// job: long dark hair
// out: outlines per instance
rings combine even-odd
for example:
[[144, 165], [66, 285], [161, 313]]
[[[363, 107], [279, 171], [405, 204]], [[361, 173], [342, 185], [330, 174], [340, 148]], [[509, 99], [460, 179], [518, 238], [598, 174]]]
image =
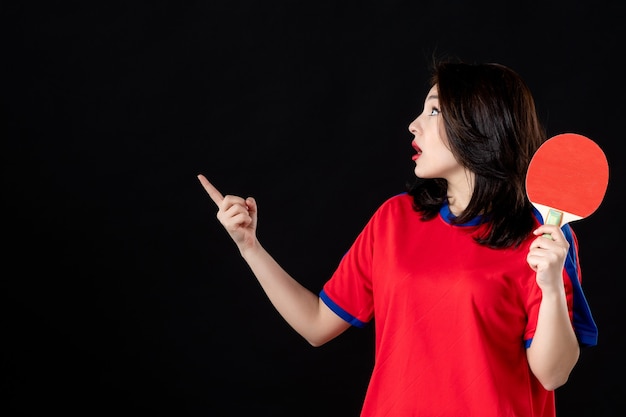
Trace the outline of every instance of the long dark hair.
[[[494, 63], [476, 64], [448, 61], [434, 62], [430, 87], [437, 85], [441, 112], [451, 151], [459, 163], [475, 173], [475, 184], [472, 198], [463, 213], [452, 221], [461, 225], [479, 216], [488, 226], [484, 234], [476, 237], [476, 241], [480, 244], [496, 248], [505, 248], [518, 245], [527, 237], [533, 228], [532, 206], [527, 197], [525, 187], [526, 171], [533, 154], [546, 138], [546, 133], [538, 118], [533, 97], [527, 85], [517, 73], [504, 65]], [[447, 182], [443, 179], [417, 179], [407, 190], [413, 196], [415, 209], [420, 212], [425, 220], [433, 218], [447, 200]]]

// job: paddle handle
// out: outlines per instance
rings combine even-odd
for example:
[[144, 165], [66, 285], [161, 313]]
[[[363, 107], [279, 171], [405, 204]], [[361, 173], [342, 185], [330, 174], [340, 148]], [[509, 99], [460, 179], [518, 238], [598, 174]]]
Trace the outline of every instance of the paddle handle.
[[[557, 210], [551, 209], [550, 209], [547, 214], [545, 224], [555, 225], [560, 226], [562, 221], [563, 216], [563, 212]], [[547, 238], [552, 239], [551, 235], [549, 234], [542, 234], [544, 235], [542, 236]]]

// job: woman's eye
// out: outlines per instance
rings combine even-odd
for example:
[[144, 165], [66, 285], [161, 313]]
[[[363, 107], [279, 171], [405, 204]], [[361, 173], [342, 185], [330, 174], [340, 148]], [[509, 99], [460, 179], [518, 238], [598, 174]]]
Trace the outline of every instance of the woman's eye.
[[440, 114], [440, 110], [437, 108], [433, 107], [431, 110], [430, 116], [435, 116]]

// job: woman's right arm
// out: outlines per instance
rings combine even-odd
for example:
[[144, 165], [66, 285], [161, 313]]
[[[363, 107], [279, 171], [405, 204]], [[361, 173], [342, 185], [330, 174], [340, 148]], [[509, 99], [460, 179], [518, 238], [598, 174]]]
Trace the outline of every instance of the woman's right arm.
[[229, 195], [224, 196], [202, 175], [198, 175], [199, 180], [218, 208], [217, 218], [229, 234], [239, 249], [240, 253], [251, 269], [272, 304], [287, 323], [313, 346], [318, 346], [322, 345], [345, 331], [351, 325], [338, 316], [315, 294], [303, 286], [290, 276], [261, 245], [256, 236], [257, 216], [257, 202], [251, 197], [245, 198]]

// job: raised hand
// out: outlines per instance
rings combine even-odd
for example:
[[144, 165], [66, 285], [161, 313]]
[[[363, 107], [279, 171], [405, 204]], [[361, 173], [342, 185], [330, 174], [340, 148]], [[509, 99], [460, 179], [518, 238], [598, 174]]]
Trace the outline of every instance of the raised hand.
[[[562, 284], [562, 272], [567, 254], [570, 246], [559, 227], [554, 225], [542, 225], [533, 232], [537, 237], [530, 245], [527, 261], [531, 268], [537, 272], [537, 282], [541, 289], [545, 290], [549, 288], [561, 288]], [[543, 236], [544, 233], [549, 235], [549, 238]]]
[[217, 217], [238, 247], [240, 251], [253, 246], [256, 241], [257, 213], [257, 205], [255, 200], [251, 196], [245, 199], [241, 197], [230, 195], [225, 196], [215, 187], [210, 183], [204, 175], [200, 174], [197, 177], [208, 194], [218, 208]]

